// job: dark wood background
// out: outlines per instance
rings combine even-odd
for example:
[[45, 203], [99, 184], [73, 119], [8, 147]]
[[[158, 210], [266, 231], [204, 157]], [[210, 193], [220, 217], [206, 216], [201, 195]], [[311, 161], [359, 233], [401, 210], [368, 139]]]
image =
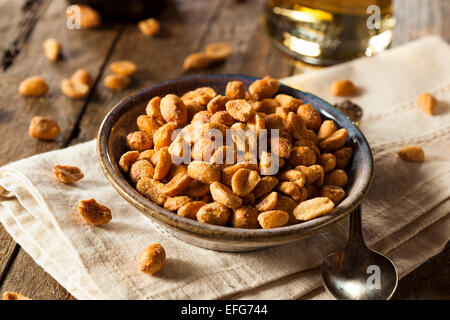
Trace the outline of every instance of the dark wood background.
[[[0, 55], [1, 60], [0, 81], [0, 165], [35, 154], [65, 147], [95, 138], [99, 124], [109, 109], [128, 93], [160, 81], [181, 76], [183, 59], [189, 53], [202, 49], [207, 43], [221, 41], [229, 42], [234, 49], [233, 55], [225, 62], [207, 72], [248, 74], [261, 77], [267, 74], [280, 78], [308, 71], [312, 68], [294, 61], [273, 47], [260, 25], [260, 18], [263, 11], [264, 0], [170, 0], [165, 10], [157, 17], [162, 23], [162, 35], [153, 39], [142, 37], [135, 24], [106, 23], [98, 30], [68, 30], [65, 26], [64, 12], [67, 5], [66, 1], [34, 0], [0, 0]], [[75, 299], [40, 267], [32, 259], [0, 225], [0, 294], [7, 290], [20, 292], [35, 299]], [[427, 34], [438, 34], [450, 42], [450, 0], [395, 0], [395, 13], [398, 19], [393, 46], [397, 46], [411, 40]], [[401, 280], [395, 298], [400, 299], [450, 299], [450, 253], [448, 249], [424, 264]], [[104, 88], [101, 81], [109, 72], [106, 67], [110, 61], [125, 59], [134, 61], [140, 67], [129, 88], [125, 92], [115, 93]], [[96, 79], [94, 89], [86, 99], [75, 101], [64, 97], [59, 89], [61, 80], [69, 77], [78, 68], [87, 68]], [[62, 135], [55, 142], [42, 142], [28, 137], [27, 131], [29, 120], [35, 115], [51, 116], [61, 125]], [[18, 83], [25, 77], [39, 75], [45, 78], [51, 89], [49, 94], [42, 98], [24, 98], [17, 93]], [[49, 36], [57, 39], [63, 43], [63, 59], [50, 64], [44, 57], [42, 44]]]

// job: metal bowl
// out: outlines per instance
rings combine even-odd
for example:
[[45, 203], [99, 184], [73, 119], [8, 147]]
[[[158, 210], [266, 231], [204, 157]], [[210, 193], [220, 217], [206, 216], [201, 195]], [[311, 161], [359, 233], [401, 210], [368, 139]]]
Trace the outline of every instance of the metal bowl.
[[361, 132], [345, 115], [338, 111], [325, 101], [313, 95], [285, 85], [280, 84], [278, 92], [291, 95], [313, 105], [320, 113], [323, 119], [333, 119], [339, 127], [346, 128], [349, 136], [345, 145], [352, 147], [354, 151], [354, 155], [347, 169], [348, 179], [348, 184], [345, 189], [347, 196], [330, 214], [299, 224], [271, 229], [259, 229], [255, 230], [234, 228], [205, 224], [179, 216], [157, 205], [138, 193], [123, 174], [118, 165], [121, 155], [127, 151], [126, 142], [126, 135], [130, 132], [138, 130], [136, 120], [139, 115], [145, 114], [145, 106], [153, 96], [163, 96], [170, 93], [181, 95], [188, 91], [201, 87], [209, 86], [213, 88], [220, 94], [224, 94], [226, 85], [229, 81], [238, 80], [243, 82], [247, 86], [258, 78], [240, 75], [215, 74], [187, 76], [162, 82], [141, 90], [127, 97], [117, 104], [107, 115], [101, 125], [97, 139], [97, 153], [102, 170], [117, 192], [145, 215], [162, 226], [177, 238], [197, 246], [222, 251], [247, 251], [297, 241], [335, 223], [353, 211], [362, 200], [368, 189], [372, 178], [373, 168], [373, 160], [370, 148], [365, 138]]

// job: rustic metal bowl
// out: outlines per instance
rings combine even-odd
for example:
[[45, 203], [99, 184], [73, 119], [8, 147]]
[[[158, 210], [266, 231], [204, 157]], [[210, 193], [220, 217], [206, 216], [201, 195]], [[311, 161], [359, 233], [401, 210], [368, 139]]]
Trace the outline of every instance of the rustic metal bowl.
[[223, 94], [227, 83], [232, 80], [240, 80], [247, 86], [257, 78], [247, 76], [237, 75], [213, 74], [215, 75], [202, 75], [188, 76], [162, 82], [141, 90], [127, 97], [117, 104], [108, 114], [101, 125], [97, 140], [97, 152], [101, 167], [107, 178], [120, 195], [154, 221], [158, 223], [177, 238], [200, 247], [223, 251], [247, 251], [292, 242], [301, 239], [335, 223], [353, 211], [362, 200], [367, 191], [371, 181], [373, 169], [373, 161], [370, 148], [365, 138], [359, 129], [351, 123], [349, 119], [326, 102], [315, 96], [285, 85], [280, 85], [279, 92], [291, 95], [313, 105], [320, 112], [323, 119], [333, 119], [339, 126], [347, 129], [349, 136], [346, 145], [352, 147], [355, 152], [347, 171], [349, 180], [346, 190], [347, 197], [336, 207], [332, 213], [303, 223], [279, 228], [251, 230], [211, 225], [181, 217], [153, 203], [137, 192], [122, 173], [118, 165], [120, 156], [127, 151], [126, 142], [126, 136], [129, 132], [137, 130], [136, 119], [139, 115], [145, 114], [145, 108], [148, 101], [155, 96], [163, 96], [169, 93], [180, 95], [190, 90], [200, 87], [209, 86], [215, 89], [219, 94]]

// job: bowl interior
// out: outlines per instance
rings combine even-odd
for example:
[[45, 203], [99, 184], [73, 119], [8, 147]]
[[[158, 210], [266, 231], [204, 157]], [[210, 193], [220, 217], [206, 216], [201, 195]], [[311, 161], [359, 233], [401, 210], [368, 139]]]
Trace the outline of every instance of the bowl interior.
[[280, 85], [279, 93], [286, 93], [302, 100], [306, 103], [310, 103], [320, 112], [323, 119], [332, 119], [341, 127], [346, 128], [349, 135], [345, 146], [351, 146], [354, 151], [352, 162], [346, 169], [348, 176], [348, 184], [345, 189], [347, 196], [334, 210], [331, 214], [295, 225], [272, 229], [265, 229], [251, 230], [209, 225], [181, 217], [156, 205], [138, 193], [123, 174], [118, 165], [121, 155], [127, 151], [126, 144], [126, 137], [129, 132], [138, 130], [136, 120], [139, 115], [145, 114], [145, 108], [148, 101], [155, 96], [163, 96], [170, 93], [181, 95], [190, 90], [207, 86], [214, 88], [218, 93], [223, 95], [228, 82], [234, 80], [242, 81], [247, 86], [257, 78], [245, 76], [216, 74], [218, 75], [207, 75], [189, 76], [163, 82], [142, 90], [129, 96], [116, 105], [105, 118], [100, 129], [97, 142], [97, 150], [101, 166], [105, 174], [117, 191], [128, 201], [147, 215], [173, 227], [185, 231], [209, 236], [242, 239], [262, 240], [273, 237], [281, 237], [291, 234], [309, 234], [341, 219], [355, 208], [361, 201], [369, 186], [371, 180], [373, 167], [370, 148], [366, 140], [358, 128], [351, 123], [348, 118], [324, 101], [313, 95], [285, 85]]

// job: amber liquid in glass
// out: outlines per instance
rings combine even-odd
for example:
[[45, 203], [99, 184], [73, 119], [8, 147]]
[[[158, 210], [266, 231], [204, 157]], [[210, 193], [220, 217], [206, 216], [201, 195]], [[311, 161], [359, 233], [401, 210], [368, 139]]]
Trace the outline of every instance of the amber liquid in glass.
[[[269, 34], [275, 42], [282, 50], [303, 61], [311, 64], [328, 65], [346, 61], [361, 56], [371, 56], [387, 48], [392, 40], [392, 30], [396, 21], [392, 15], [392, 0], [268, 0], [265, 19], [265, 24]], [[373, 8], [367, 12], [369, 6], [374, 5], [379, 8], [379, 21], [369, 17], [375, 13]], [[375, 20], [380, 23], [374, 26]]]

